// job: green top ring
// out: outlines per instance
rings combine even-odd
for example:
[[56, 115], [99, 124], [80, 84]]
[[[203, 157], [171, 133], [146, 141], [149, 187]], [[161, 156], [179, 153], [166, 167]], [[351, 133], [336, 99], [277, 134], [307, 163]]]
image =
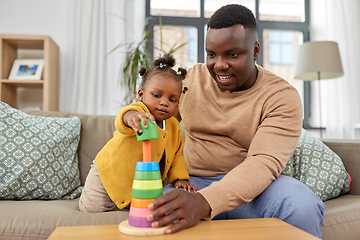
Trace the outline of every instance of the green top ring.
[[140, 133], [136, 132], [138, 141], [142, 141], [146, 140], [155, 139], [159, 137], [158, 133], [157, 124], [150, 121], [150, 119], [147, 119], [148, 126], [149, 127], [145, 128], [142, 121], [140, 121], [140, 124], [142, 129], [142, 133]]

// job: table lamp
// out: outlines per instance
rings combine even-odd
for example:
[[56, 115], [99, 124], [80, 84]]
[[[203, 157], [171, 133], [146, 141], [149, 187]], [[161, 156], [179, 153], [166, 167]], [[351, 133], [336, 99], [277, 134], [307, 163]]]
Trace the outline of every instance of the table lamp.
[[319, 80], [319, 98], [320, 134], [320, 138], [322, 138], [322, 126], [321, 97], [320, 80], [325, 79], [336, 78], [344, 75], [342, 65], [338, 44], [336, 42], [328, 41], [320, 41], [316, 42], [306, 42], [300, 46], [297, 58], [295, 69], [295, 74], [294, 79], [300, 79], [306, 81]]

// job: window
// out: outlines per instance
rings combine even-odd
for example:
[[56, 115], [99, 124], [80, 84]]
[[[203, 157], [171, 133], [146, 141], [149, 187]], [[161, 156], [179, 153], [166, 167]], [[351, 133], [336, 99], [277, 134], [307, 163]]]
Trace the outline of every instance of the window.
[[269, 61], [271, 65], [292, 65], [293, 63], [293, 49], [294, 35], [292, 31], [277, 31], [269, 30], [268, 32], [269, 54]]
[[[188, 68], [194, 65], [197, 61], [197, 30], [195, 27], [181, 26], [167, 25], [163, 27], [161, 32], [162, 36], [162, 46], [161, 48], [168, 52], [170, 49], [175, 48], [185, 43], [185, 45], [176, 50], [174, 54], [177, 64], [177, 66], [180, 66]], [[158, 46], [153, 50], [154, 56], [160, 56], [160, 47], [161, 38], [159, 29], [159, 25], [155, 25], [154, 28], [155, 32], [153, 38], [154, 46]]]
[[196, 28], [189, 28], [188, 31], [188, 47], [189, 51], [188, 54], [188, 58], [189, 62], [194, 62], [194, 64], [197, 60], [197, 32]]
[[150, 9], [151, 16], [167, 16], [188, 17], [199, 17], [200, 15], [200, 0], [170, 0], [172, 1], [166, 0], [151, 0], [150, 2], [150, 6], [149, 11]]
[[[257, 20], [259, 42], [261, 47], [261, 53], [257, 63], [285, 79], [297, 89], [303, 100], [304, 110], [304, 127], [308, 126], [308, 119], [310, 115], [309, 100], [310, 83], [294, 79], [294, 70], [297, 53], [299, 46], [305, 41], [309, 41], [309, 35], [308, 31], [309, 23], [309, 0], [197, 0], [146, 0], [146, 17], [152, 19], [148, 27], [155, 30], [159, 25], [159, 16], [161, 16], [163, 28], [163, 43], [175, 43], [179, 44], [186, 43], [186, 45], [174, 54], [179, 64], [185, 67], [190, 67], [197, 62], [205, 62], [205, 46], [206, 24], [210, 16], [219, 8], [223, 5], [237, 3], [245, 6], [252, 10]], [[159, 34], [154, 34], [154, 41], [155, 47], [159, 39]]]
[[287, 1], [279, 0], [259, 0], [259, 19], [263, 21], [272, 21], [295, 22], [305, 22], [305, 0], [285, 0]]
[[304, 83], [294, 78], [294, 68], [296, 60], [297, 52], [300, 46], [303, 42], [303, 36], [302, 32], [298, 31], [280, 30], [275, 30], [267, 29], [263, 31], [263, 59], [263, 66], [270, 71], [275, 73], [280, 76], [284, 78], [297, 89], [302, 97], [303, 99], [304, 87]]
[[204, 0], [204, 15], [206, 18], [210, 18], [211, 16], [216, 10], [225, 5], [232, 4], [240, 4], [247, 7], [248, 8], [254, 13], [255, 11], [255, 1], [253, 0], [220, 0], [222, 1], [216, 0]]

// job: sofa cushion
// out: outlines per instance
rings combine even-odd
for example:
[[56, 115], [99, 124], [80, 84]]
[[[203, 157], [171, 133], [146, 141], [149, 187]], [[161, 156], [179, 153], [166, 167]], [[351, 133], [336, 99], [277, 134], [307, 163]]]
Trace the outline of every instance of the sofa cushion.
[[322, 229], [323, 235], [323, 239], [334, 239], [359, 240], [359, 230], [358, 228], [360, 224], [360, 196], [356, 195], [342, 195], [335, 199], [330, 200], [325, 202], [324, 225]]
[[302, 132], [296, 148], [283, 171], [282, 174], [294, 177], [309, 187], [321, 200], [325, 201], [337, 197], [341, 194], [348, 192], [350, 187], [348, 175], [340, 157], [321, 141], [310, 134], [306, 130], [302, 129]]
[[76, 116], [80, 119], [81, 123], [80, 141], [78, 148], [78, 155], [80, 174], [80, 179], [83, 186], [87, 176], [91, 165], [97, 154], [109, 140], [113, 137], [113, 133], [115, 132], [115, 126], [114, 124], [116, 116], [94, 115], [64, 112], [46, 111], [42, 111], [26, 109], [22, 110], [22, 111], [30, 115], [33, 115], [47, 117], [72, 117]]
[[0, 199], [28, 200], [31, 199], [73, 199], [78, 197], [81, 193], [77, 154], [77, 149], [80, 136], [80, 129], [81, 125], [80, 121], [77, 117], [69, 118], [53, 118], [34, 116], [29, 115], [11, 107], [5, 103], [0, 102], [0, 180]]
[[325, 144], [341, 158], [347, 171], [350, 175], [352, 179], [351, 188], [349, 194], [360, 195], [360, 162], [358, 156], [360, 156], [360, 140], [350, 139], [326, 139]]

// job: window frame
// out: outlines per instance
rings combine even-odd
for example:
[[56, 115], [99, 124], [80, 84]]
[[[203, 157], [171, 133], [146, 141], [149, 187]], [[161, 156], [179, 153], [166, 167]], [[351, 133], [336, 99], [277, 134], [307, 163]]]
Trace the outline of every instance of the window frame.
[[[310, 15], [310, 4], [309, 0], [304, 0], [305, 20], [304, 22], [267, 21], [259, 19], [259, 14], [260, 0], [255, 0], [255, 14], [257, 25], [258, 40], [261, 47], [263, 44], [263, 32], [265, 29], [274, 30], [285, 30], [302, 32], [304, 42], [309, 41], [310, 37], [309, 31]], [[207, 24], [208, 20], [204, 15], [205, 9], [204, 10], [205, 0], [200, 0], [200, 17], [189, 17], [167, 16], [161, 16], [163, 26], [167, 25], [180, 26], [193, 27], [197, 28], [198, 34], [197, 42], [198, 46], [197, 50], [198, 62], [205, 62], [205, 30], [204, 26]], [[304, 114], [303, 127], [308, 129], [313, 127], [309, 127], [309, 118], [311, 115], [311, 107], [310, 109], [311, 101], [310, 96], [311, 86], [309, 82], [304, 81], [304, 91], [303, 95], [304, 107]], [[151, 15], [150, 2], [152, 0], [146, 0], [146, 18], [148, 21], [147, 30], [153, 30], [155, 25], [159, 25], [159, 15]], [[263, 66], [263, 48], [260, 48], [261, 50], [259, 59], [257, 61], [257, 65]], [[153, 35], [148, 39], [153, 42]]]

